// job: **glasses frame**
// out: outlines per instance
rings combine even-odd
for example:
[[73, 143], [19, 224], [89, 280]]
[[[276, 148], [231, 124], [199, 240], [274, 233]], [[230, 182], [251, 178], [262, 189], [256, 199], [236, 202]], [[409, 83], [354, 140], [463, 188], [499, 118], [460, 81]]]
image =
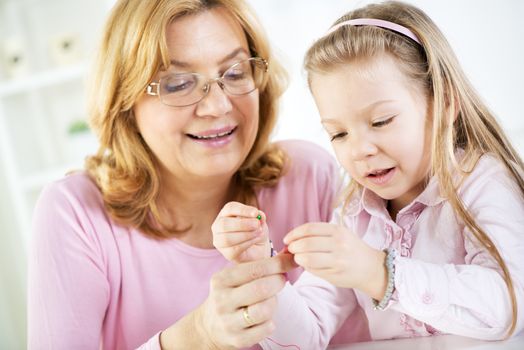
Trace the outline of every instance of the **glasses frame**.
[[[156, 81], [151, 82], [146, 88], [146, 95], [157, 96], [162, 104], [172, 107], [184, 107], [194, 105], [200, 102], [206, 97], [210, 90], [213, 83], [217, 83], [222, 90], [229, 95], [238, 96], [247, 95], [255, 90], [260, 86], [256, 86], [251, 90], [247, 92], [239, 94], [232, 93], [226, 89], [227, 83], [226, 85], [223, 81], [226, 73], [237, 66], [249, 61], [253, 61], [263, 64], [263, 72], [267, 74], [269, 65], [266, 59], [259, 57], [250, 57], [250, 58], [237, 62], [231, 66], [226, 69], [222, 75], [214, 78], [208, 79], [205, 82], [202, 89], [204, 93], [201, 98], [194, 102], [188, 104], [182, 105], [176, 105], [167, 104], [164, 102], [160, 93], [160, 86], [162, 81], [165, 77], [160, 79]], [[203, 75], [198, 73], [188, 73], [192, 74], [203, 77]]]

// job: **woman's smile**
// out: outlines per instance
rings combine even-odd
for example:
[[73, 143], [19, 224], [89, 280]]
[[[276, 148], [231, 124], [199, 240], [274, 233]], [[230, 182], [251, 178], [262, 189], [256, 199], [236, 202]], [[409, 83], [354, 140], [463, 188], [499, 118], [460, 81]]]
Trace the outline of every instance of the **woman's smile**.
[[228, 144], [233, 140], [236, 129], [237, 131], [237, 126], [230, 126], [213, 129], [209, 129], [201, 132], [195, 133], [190, 133], [186, 134], [191, 140], [200, 145], [213, 148], [219, 148], [224, 146]]

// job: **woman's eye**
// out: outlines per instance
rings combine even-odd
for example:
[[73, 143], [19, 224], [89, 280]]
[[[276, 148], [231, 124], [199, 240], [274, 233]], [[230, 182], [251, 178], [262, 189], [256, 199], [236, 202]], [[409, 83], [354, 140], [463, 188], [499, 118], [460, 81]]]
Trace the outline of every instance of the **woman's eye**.
[[167, 84], [165, 86], [165, 91], [169, 93], [173, 93], [189, 89], [193, 86], [193, 82], [191, 81], [183, 81], [185, 82], [181, 82], [174, 84], [175, 83]]
[[340, 139], [344, 137], [349, 133], [345, 132], [340, 132], [342, 133], [337, 133], [331, 136], [330, 138], [331, 142], [332, 142], [336, 140]]
[[163, 79], [161, 87], [164, 93], [168, 94], [181, 93], [185, 93], [193, 90], [196, 85], [197, 85], [198, 79], [195, 75], [189, 74], [178, 74], [171, 76], [169, 76]]
[[393, 121], [394, 117], [395, 116], [382, 120], [372, 123], [372, 126], [375, 127], [381, 127], [389, 124]]
[[229, 80], [240, 80], [245, 79], [247, 75], [246, 74], [243, 70], [237, 69], [239, 70], [233, 70], [229, 71], [224, 75], [224, 79]]

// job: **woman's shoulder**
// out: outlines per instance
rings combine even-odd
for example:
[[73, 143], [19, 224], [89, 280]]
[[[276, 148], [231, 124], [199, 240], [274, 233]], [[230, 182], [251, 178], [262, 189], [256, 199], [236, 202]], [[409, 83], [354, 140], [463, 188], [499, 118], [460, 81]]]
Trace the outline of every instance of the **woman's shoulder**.
[[67, 206], [77, 211], [81, 209], [85, 210], [90, 209], [98, 210], [103, 209], [103, 201], [101, 193], [99, 189], [95, 183], [85, 171], [78, 171], [69, 174], [60, 179], [54, 181], [45, 186], [40, 195], [37, 205], [37, 209], [43, 209], [51, 207], [57, 208]]

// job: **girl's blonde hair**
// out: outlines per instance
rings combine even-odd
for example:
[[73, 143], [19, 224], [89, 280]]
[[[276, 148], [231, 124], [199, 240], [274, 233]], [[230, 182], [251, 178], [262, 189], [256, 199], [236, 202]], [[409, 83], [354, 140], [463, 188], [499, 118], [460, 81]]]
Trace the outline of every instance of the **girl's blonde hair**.
[[[522, 175], [523, 163], [491, 112], [483, 102], [464, 74], [450, 45], [433, 21], [421, 10], [411, 5], [395, 1], [389, 1], [379, 4], [372, 4], [348, 13], [337, 20], [334, 25], [347, 20], [359, 18], [372, 18], [393, 22], [409, 29], [420, 39], [420, 44], [402, 34], [375, 26], [342, 26], [316, 41], [306, 54], [304, 63], [311, 84], [312, 73], [321, 74], [358, 60], [373, 58], [385, 53], [391, 55], [396, 59], [398, 66], [410, 81], [423, 89], [430, 100], [432, 129], [431, 154], [431, 176], [435, 176], [439, 179], [440, 190], [475, 238], [487, 250], [500, 266], [510, 296], [513, 312], [512, 322], [508, 332], [508, 337], [515, 331], [517, 316], [517, 303], [512, 279], [507, 266], [492, 240], [476, 222], [459, 197], [450, 169], [454, 169], [464, 179], [472, 171], [480, 157], [484, 154], [489, 153], [498, 158], [505, 166], [518, 185], [524, 196], [524, 181]], [[355, 181], [351, 181], [347, 189], [345, 200], [345, 205], [361, 188]], [[464, 158], [457, 159], [455, 152], [457, 148], [464, 149]]]
[[265, 58], [269, 64], [268, 79], [259, 89], [259, 127], [254, 145], [233, 179], [236, 190], [235, 200], [252, 204], [255, 200], [255, 186], [270, 186], [276, 183], [283, 173], [286, 156], [283, 151], [269, 144], [270, 135], [276, 123], [278, 100], [287, 85], [287, 74], [271, 54], [265, 34], [254, 13], [243, 0], [120, 0], [115, 5], [106, 23], [91, 83], [89, 106], [90, 124], [98, 135], [100, 147], [96, 155], [87, 158], [85, 168], [101, 190], [105, 205], [112, 218], [122, 224], [138, 228], [144, 233], [157, 238], [167, 238], [180, 231], [162, 224], [157, 203], [159, 192], [162, 186], [155, 157], [139, 133], [133, 111], [134, 104], [142, 95], [159, 70], [168, 68], [170, 63], [166, 41], [166, 28], [174, 20], [218, 7], [226, 9], [238, 21], [245, 33], [251, 55]]

